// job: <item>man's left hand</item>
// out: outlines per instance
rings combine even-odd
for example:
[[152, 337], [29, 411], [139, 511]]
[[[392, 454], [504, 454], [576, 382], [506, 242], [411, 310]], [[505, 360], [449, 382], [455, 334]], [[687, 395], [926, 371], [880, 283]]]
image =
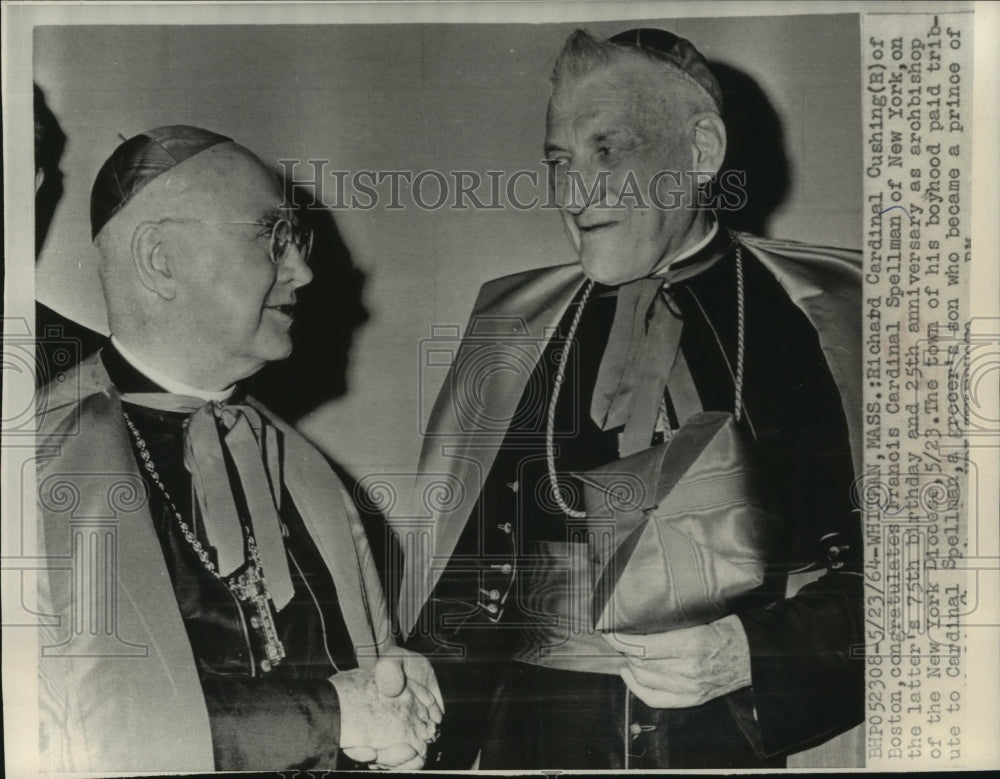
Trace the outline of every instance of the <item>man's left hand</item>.
[[[383, 655], [375, 669], [375, 681], [380, 694], [394, 698], [407, 689], [426, 707], [433, 722], [439, 726], [443, 717], [444, 703], [434, 672], [428, 660], [420, 654], [397, 647], [390, 647]], [[362, 762], [370, 762], [369, 768], [402, 771], [417, 771], [424, 765], [424, 756], [419, 754], [410, 745], [403, 744], [379, 751]]]
[[643, 635], [610, 634], [604, 639], [626, 657], [627, 664], [620, 674], [631, 692], [652, 708], [670, 709], [696, 706], [751, 684], [750, 654], [746, 636], [738, 617], [731, 615], [709, 624], [662, 633]]
[[434, 671], [429, 661], [418, 653], [392, 645], [381, 654], [385, 662], [380, 664], [380, 673], [376, 673], [376, 684], [383, 695], [394, 697], [402, 692], [407, 686], [427, 709], [431, 718], [436, 724], [440, 724], [443, 718], [444, 704]]

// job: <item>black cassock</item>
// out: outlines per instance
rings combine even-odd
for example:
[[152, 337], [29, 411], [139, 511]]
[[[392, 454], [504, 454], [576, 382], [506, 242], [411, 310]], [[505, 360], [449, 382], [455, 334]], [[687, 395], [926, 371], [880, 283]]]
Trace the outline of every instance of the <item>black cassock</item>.
[[[185, 537], [162, 492], [144, 468], [139, 468], [148, 488], [150, 511], [194, 657], [208, 710], [216, 770], [263, 770], [349, 767], [362, 768], [339, 753], [340, 715], [337, 693], [326, 680], [337, 672], [358, 667], [353, 648], [338, 602], [335, 586], [286, 489], [279, 518], [287, 529], [285, 548], [294, 591], [291, 601], [276, 615], [276, 626], [287, 656], [272, 668], [266, 661], [264, 636], [250, 607], [234, 597], [225, 584], [209, 573]], [[205, 547], [210, 549], [203, 524], [192, 520], [194, 508], [190, 476], [183, 463], [186, 414], [158, 410], [128, 403], [124, 407], [142, 436], [157, 471], [172, 500]], [[116, 387], [125, 394], [164, 391], [131, 366], [109, 343], [100, 355]], [[234, 465], [227, 461], [237, 511], [245, 518], [247, 511]]]
[[[480, 769], [732, 768], [784, 766], [786, 754], [821, 741], [863, 720], [863, 659], [850, 650], [862, 643], [859, 527], [850, 502], [853, 468], [843, 405], [812, 325], [771, 274], [749, 251], [744, 250], [745, 318], [745, 372], [741, 426], [752, 439], [787, 523], [783, 545], [764, 584], [748, 597], [738, 612], [750, 646], [753, 685], [699, 706], [673, 710], [652, 709], [630, 693], [618, 675], [568, 670], [528, 661], [545, 615], [538, 612], [548, 587], [549, 542], [567, 542], [570, 530], [566, 515], [541, 497], [547, 490], [544, 430], [557, 350], [561, 350], [581, 295], [569, 308], [536, 367], [470, 520], [421, 618], [433, 636], [413, 640], [413, 649], [440, 656], [443, 642], [459, 660], [434, 660], [447, 704], [437, 767], [467, 768], [481, 749]], [[702, 271], [663, 292], [684, 322], [680, 345], [703, 410], [733, 411], [737, 334], [735, 241], [722, 229], [693, 261], [720, 256]], [[618, 460], [619, 429], [602, 430], [590, 417], [592, 393], [615, 313], [616, 290], [596, 285], [582, 314], [556, 410], [557, 473], [585, 471]], [[837, 564], [791, 599], [784, 599], [787, 572], [820, 560], [831, 546], [837, 546]], [[679, 424], [667, 389], [665, 403], [673, 428]]]

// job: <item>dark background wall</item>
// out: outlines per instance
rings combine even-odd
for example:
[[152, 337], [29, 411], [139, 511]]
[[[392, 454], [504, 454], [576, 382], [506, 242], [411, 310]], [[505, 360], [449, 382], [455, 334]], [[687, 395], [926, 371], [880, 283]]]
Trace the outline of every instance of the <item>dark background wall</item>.
[[[575, 25], [431, 25], [367, 26], [41, 27], [34, 34], [34, 75], [68, 139], [62, 162], [65, 188], [36, 272], [38, 299], [97, 330], [107, 329], [87, 219], [90, 184], [98, 167], [124, 136], [163, 124], [190, 123], [230, 135], [265, 158], [327, 159], [331, 170], [507, 170], [539, 168], [551, 61]], [[527, 268], [574, 260], [556, 213], [542, 210], [423, 211], [404, 198], [403, 210], [338, 211], [335, 226], [322, 217], [317, 276], [298, 326], [298, 362], [278, 367], [261, 380], [261, 392], [285, 413], [298, 419], [302, 430], [352, 474], [413, 469], [418, 451], [420, 425], [444, 376], [440, 369], [421, 370], [420, 343], [435, 325], [464, 325], [478, 286], [486, 279]], [[858, 19], [846, 16], [663, 20], [588, 25], [595, 33], [608, 35], [633, 26], [663, 26], [693, 41], [719, 68], [720, 78], [735, 89], [727, 98], [740, 123], [731, 128], [731, 144], [748, 169], [751, 201], [743, 222], [777, 236], [855, 248], [860, 243], [861, 141]]]

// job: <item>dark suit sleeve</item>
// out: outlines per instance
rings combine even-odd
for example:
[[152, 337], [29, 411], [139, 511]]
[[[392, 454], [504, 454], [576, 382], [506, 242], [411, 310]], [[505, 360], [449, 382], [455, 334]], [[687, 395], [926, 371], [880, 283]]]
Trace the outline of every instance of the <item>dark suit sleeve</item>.
[[[762, 310], [753, 330], [755, 363], [748, 367], [748, 392], [752, 398], [758, 442], [785, 522], [784, 547], [778, 557], [784, 561], [772, 571], [769, 594], [749, 604], [739, 613], [750, 647], [754, 718], [765, 755], [797, 751], [814, 745], [862, 721], [864, 672], [863, 645], [863, 544], [859, 519], [851, 495], [855, 476], [845, 408], [813, 327], [800, 311], [775, 292], [770, 309]], [[785, 572], [808, 565], [826, 572], [790, 598], [785, 598]]]
[[233, 770], [332, 769], [338, 767], [340, 722], [340, 708], [335, 688], [324, 680], [276, 680], [212, 675], [203, 677], [202, 684], [209, 715], [216, 770]]
[[854, 474], [845, 414], [837, 388], [821, 353], [815, 332], [806, 323], [793, 321], [784, 330], [780, 348], [760, 381], [766, 392], [774, 393], [776, 403], [760, 422], [762, 452], [767, 459], [786, 523], [784, 559], [789, 571], [808, 565], [826, 572], [789, 598], [784, 598], [785, 576], [775, 569], [769, 597], [758, 600], [739, 613], [750, 647], [754, 710], [764, 753], [792, 752], [812, 746], [863, 720], [863, 540], [851, 497]]
[[[453, 554], [422, 611], [414, 631], [406, 644], [407, 648], [425, 655], [432, 663], [445, 703], [441, 734], [428, 759], [428, 767], [445, 770], [470, 769], [482, 745], [483, 735], [499, 682], [521, 635], [520, 630], [511, 625], [511, 606], [506, 596], [514, 585], [515, 569], [514, 547], [510, 533], [501, 525], [470, 520], [461, 534]], [[483, 515], [497, 516], [496, 510], [486, 510]]]
[[863, 720], [864, 661], [858, 652], [863, 639], [860, 615], [863, 581], [859, 574], [830, 572], [817, 581], [803, 587], [795, 596], [761, 608], [749, 609], [739, 614], [750, 646], [753, 704], [761, 748], [765, 756], [802, 749], [836, 735]]
[[428, 759], [428, 767], [443, 770], [462, 770], [471, 768], [481, 747], [484, 730], [500, 678], [511, 656], [518, 633], [490, 620], [490, 615], [477, 605], [476, 593], [481, 580], [475, 572], [446, 570], [421, 614], [420, 627], [406, 643], [407, 648], [427, 656], [433, 667], [446, 705], [439, 738]]

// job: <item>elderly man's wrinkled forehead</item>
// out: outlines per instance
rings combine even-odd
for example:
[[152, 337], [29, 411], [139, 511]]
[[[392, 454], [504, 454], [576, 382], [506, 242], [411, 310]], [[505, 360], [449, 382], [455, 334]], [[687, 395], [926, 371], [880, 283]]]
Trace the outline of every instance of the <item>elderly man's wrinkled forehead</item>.
[[709, 96], [682, 74], [667, 66], [635, 53], [622, 50], [620, 54], [585, 71], [565, 75], [554, 82], [547, 117], [549, 125], [601, 110], [611, 110], [624, 115], [621, 118], [644, 124], [652, 120], [666, 128], [686, 119], [698, 110], [715, 110]]

